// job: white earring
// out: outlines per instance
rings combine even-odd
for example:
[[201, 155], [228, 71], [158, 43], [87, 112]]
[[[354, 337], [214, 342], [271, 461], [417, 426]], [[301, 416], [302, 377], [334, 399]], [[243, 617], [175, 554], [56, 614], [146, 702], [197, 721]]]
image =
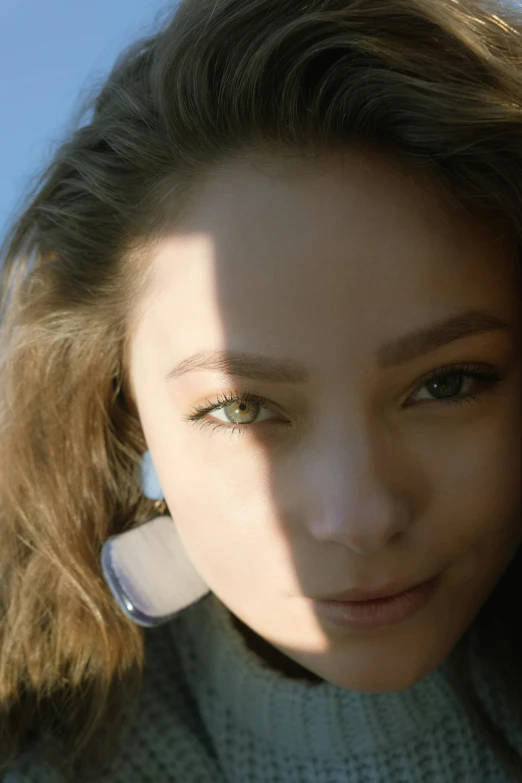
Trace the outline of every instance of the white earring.
[[[104, 578], [120, 608], [136, 624], [146, 627], [153, 627], [170, 621], [181, 611], [209, 594], [210, 590], [193, 565], [182, 541], [172, 517], [160, 514], [136, 528], [111, 537], [102, 545], [101, 562]], [[163, 498], [163, 493], [149, 450], [143, 454], [141, 465], [141, 485], [146, 498], [159, 500]]]
[[150, 499], [158, 500], [163, 498], [164, 496], [152, 458], [150, 451], [146, 451], [143, 455], [140, 465], [141, 483], [144, 495]]

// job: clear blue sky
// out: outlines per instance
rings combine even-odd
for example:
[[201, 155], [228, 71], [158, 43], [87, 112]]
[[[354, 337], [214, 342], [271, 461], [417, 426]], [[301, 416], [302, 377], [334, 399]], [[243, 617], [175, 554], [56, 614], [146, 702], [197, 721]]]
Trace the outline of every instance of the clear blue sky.
[[50, 160], [57, 143], [64, 135], [71, 117], [79, 102], [81, 91], [107, 74], [121, 50], [135, 39], [153, 32], [165, 17], [177, 4], [177, 0], [0, 0], [0, 240], [4, 235], [8, 220], [37, 170]]

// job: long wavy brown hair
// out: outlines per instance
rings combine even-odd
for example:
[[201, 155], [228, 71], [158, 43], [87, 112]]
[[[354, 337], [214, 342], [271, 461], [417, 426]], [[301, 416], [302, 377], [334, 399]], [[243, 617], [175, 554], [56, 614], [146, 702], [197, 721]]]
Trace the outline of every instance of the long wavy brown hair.
[[[129, 385], [128, 350], [151, 271], [150, 252], [197, 198], [200, 185], [216, 166], [248, 150], [295, 156], [361, 143], [382, 149], [412, 166], [427, 169], [452, 203], [485, 208], [513, 229], [519, 252], [522, 245], [522, 10], [503, 0], [357, 0], [183, 0], [153, 31], [123, 51], [106, 80], [90, 91], [55, 152], [13, 218], [1, 248], [0, 335], [0, 775], [24, 751], [41, 745], [54, 764], [76, 780], [96, 773], [111, 760], [141, 691], [144, 662], [144, 630], [127, 619], [116, 605], [100, 571], [100, 549], [107, 538], [151, 519], [156, 509], [139, 488], [139, 462], [147, 447]], [[522, 781], [522, 758], [480, 702], [469, 674], [468, 651], [473, 635], [512, 699], [514, 722], [522, 730], [522, 641], [516, 596], [522, 595], [520, 552], [516, 553], [496, 588], [451, 654], [454, 688], [477, 729], [514, 780]]]

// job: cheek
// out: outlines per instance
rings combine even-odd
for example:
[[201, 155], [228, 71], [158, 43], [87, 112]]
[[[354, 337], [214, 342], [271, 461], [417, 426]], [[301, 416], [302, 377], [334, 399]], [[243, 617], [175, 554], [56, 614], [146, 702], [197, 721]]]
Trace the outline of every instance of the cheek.
[[515, 416], [506, 409], [501, 416], [498, 409], [489, 416], [470, 425], [468, 431], [456, 431], [454, 442], [445, 434], [430, 454], [430, 466], [424, 468], [430, 474], [432, 510], [427, 515], [436, 521], [439, 542], [455, 555], [467, 556], [478, 566], [495, 568], [495, 563], [502, 563], [519, 544], [522, 528], [521, 522], [522, 492], [521, 476], [522, 468], [520, 427]]
[[450, 505], [455, 509], [479, 511], [480, 517], [512, 511], [520, 502], [522, 461], [520, 419], [513, 406], [507, 403], [503, 406], [491, 406], [489, 413], [480, 417], [475, 414], [466, 423], [456, 420], [454, 431], [450, 430], [447, 422], [441, 428], [434, 427], [429, 434], [423, 433], [423, 444], [416, 444], [416, 450], [419, 456], [419, 468], [429, 480], [432, 498], [437, 504]]
[[[241, 473], [231, 467], [208, 470], [203, 473], [192, 466], [187, 468], [185, 480], [182, 474], [172, 477], [163, 486], [169, 508], [184, 544], [195, 566], [214, 592], [218, 594], [230, 587], [240, 584], [242, 590], [248, 590], [248, 584], [266, 583], [268, 571], [276, 580], [280, 568], [288, 568], [289, 557], [285, 540], [277, 523], [278, 515], [272, 499], [273, 493], [269, 483], [264, 477], [266, 471], [260, 466], [255, 467], [249, 459], [249, 470], [243, 469]], [[194, 481], [194, 475], [205, 476], [204, 480]]]

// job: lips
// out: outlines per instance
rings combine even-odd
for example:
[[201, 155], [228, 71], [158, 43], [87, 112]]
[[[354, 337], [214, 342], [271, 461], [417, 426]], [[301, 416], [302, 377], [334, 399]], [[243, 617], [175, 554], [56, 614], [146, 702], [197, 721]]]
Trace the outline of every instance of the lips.
[[359, 602], [368, 601], [392, 597], [407, 592], [412, 589], [428, 582], [432, 581], [435, 577], [430, 578], [408, 583], [408, 584], [399, 585], [396, 583], [389, 583], [383, 587], [370, 590], [365, 590], [357, 588], [350, 589], [340, 593], [316, 599], [314, 600], [327, 601], [352, 602]]

